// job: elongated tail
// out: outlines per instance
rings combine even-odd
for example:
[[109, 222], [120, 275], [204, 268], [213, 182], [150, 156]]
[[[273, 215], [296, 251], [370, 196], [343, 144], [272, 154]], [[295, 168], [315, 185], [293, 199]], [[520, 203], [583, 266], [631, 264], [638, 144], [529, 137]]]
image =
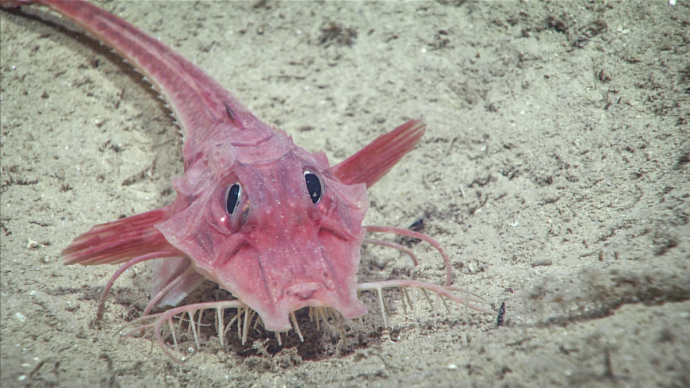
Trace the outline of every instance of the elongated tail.
[[[78, 264], [85, 265], [120, 264], [139, 256], [151, 253], [165, 251], [177, 251], [153, 225], [170, 219], [170, 206], [107, 223], [97, 225], [74, 239], [71, 244], [62, 251], [65, 265]], [[185, 256], [181, 252], [178, 256]]]
[[47, 7], [84, 29], [89, 34], [114, 50], [125, 59], [153, 85], [169, 105], [185, 134], [186, 155], [194, 154], [199, 151], [195, 145], [204, 143], [214, 133], [210, 129], [216, 126], [236, 127], [243, 122], [255, 120], [254, 116], [224, 88], [199, 68], [156, 39], [146, 34], [127, 22], [86, 1], [80, 0], [0, 0], [0, 6], [6, 7], [35, 4]]

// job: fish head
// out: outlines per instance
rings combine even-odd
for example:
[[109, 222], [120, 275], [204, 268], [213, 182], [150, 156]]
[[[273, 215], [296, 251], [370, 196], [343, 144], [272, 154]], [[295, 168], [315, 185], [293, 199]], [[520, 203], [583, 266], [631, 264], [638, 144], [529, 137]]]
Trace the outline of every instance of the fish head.
[[365, 231], [362, 222], [369, 205], [365, 184], [343, 184], [332, 174], [326, 155], [322, 153], [310, 153], [298, 147], [286, 135], [273, 137], [261, 143], [264, 147], [219, 147], [217, 154], [198, 160], [175, 185], [178, 194], [173, 217], [156, 226], [173, 246], [187, 254], [198, 272], [219, 285], [259, 314], [266, 329], [272, 331], [290, 330], [290, 313], [304, 307], [332, 307], [349, 319], [366, 314], [367, 309], [357, 298], [356, 275]]

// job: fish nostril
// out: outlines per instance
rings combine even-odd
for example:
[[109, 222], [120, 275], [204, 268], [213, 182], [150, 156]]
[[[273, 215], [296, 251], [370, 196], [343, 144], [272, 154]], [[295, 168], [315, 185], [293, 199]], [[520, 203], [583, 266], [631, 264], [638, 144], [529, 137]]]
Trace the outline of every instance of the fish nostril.
[[307, 299], [311, 297], [315, 292], [323, 288], [323, 286], [321, 283], [312, 282], [308, 283], [301, 283], [295, 284], [286, 288], [285, 290], [285, 294], [299, 297], [303, 299]]

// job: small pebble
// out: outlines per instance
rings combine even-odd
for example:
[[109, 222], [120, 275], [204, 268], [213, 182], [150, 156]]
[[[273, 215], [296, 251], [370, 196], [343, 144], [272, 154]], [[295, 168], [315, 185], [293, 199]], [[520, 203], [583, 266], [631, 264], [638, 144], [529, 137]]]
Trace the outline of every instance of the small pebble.
[[40, 245], [39, 243], [30, 239], [28, 239], [27, 249], [35, 249], [39, 247]]

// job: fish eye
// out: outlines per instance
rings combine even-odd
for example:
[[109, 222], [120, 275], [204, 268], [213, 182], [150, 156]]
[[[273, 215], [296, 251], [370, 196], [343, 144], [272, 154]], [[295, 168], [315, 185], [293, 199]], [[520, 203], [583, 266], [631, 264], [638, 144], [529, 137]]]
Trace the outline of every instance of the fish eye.
[[239, 183], [236, 183], [228, 187], [226, 197], [226, 210], [228, 214], [232, 215], [236, 210], [240, 201], [242, 189]]
[[305, 171], [304, 174], [306, 184], [310, 198], [313, 204], [317, 204], [320, 200], [322, 196], [323, 192], [323, 186], [320, 179], [317, 175], [310, 171]]

